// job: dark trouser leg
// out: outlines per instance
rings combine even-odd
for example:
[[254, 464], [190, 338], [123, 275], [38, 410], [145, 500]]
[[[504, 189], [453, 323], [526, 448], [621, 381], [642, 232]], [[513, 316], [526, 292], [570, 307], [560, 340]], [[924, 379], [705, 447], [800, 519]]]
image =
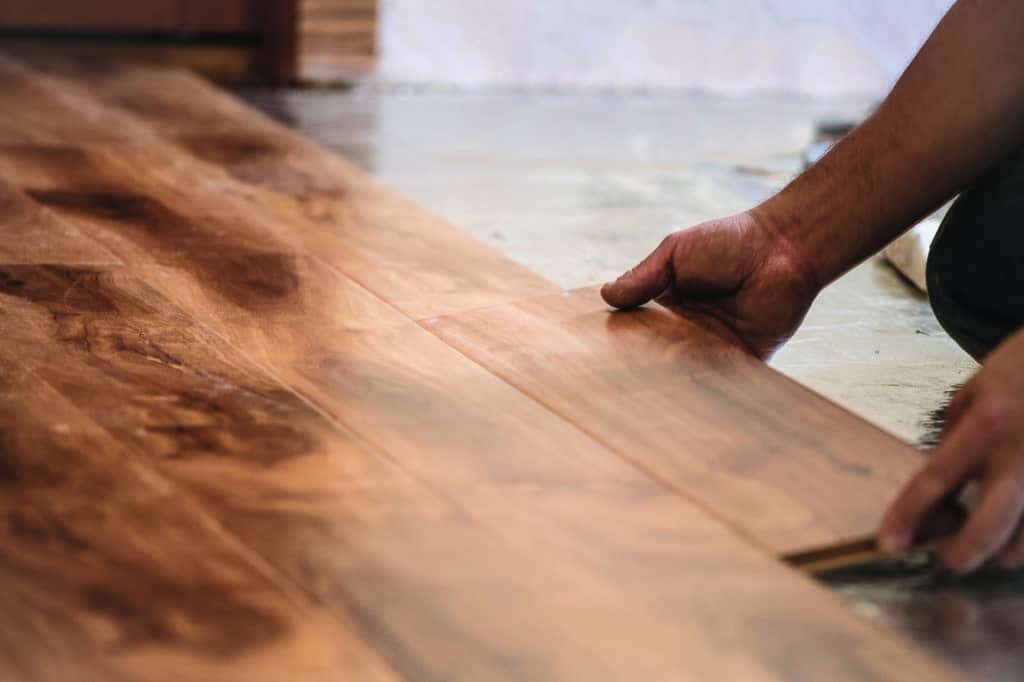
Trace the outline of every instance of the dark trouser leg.
[[953, 203], [931, 246], [927, 267], [928, 292], [932, 307], [940, 323], [955, 341], [976, 359], [981, 359], [1003, 340], [1024, 324], [1024, 147], [1013, 153], [984, 175]]

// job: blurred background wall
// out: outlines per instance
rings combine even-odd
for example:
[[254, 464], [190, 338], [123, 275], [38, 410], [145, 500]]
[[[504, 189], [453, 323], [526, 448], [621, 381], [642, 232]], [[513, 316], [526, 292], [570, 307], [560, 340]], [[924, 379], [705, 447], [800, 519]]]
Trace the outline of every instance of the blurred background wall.
[[683, 88], [729, 93], [778, 90], [810, 94], [878, 93], [889, 87], [951, 3], [947, 0], [601, 0], [381, 0], [378, 33], [380, 48], [379, 76], [386, 82], [449, 86], [522, 86], [642, 89]]

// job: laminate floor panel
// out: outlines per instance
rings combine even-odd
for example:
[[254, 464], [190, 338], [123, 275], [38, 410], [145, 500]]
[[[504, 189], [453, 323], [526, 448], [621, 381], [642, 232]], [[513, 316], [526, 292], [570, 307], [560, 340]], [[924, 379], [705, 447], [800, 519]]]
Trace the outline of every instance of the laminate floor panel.
[[[430, 472], [458, 462], [452, 454], [420, 468], [423, 478], [404, 473], [408, 458], [389, 441], [377, 455], [374, 444], [334, 424], [124, 270], [106, 272], [45, 266], [6, 266], [0, 279], [0, 326], [8, 332], [4, 350], [114, 435], [136, 465], [150, 467], [189, 494], [223, 527], [310, 600], [365, 641], [404, 679], [622, 679], [636, 674], [648, 679], [906, 679], [907, 675], [942, 679], [947, 673], [892, 638], [860, 622], [824, 590], [741, 540], [701, 511], [632, 470], [581, 435], [574, 443], [556, 430], [562, 422], [413, 325], [409, 328], [466, 367], [492, 394], [478, 394], [478, 406], [460, 402], [458, 417], [496, 408], [517, 414], [519, 427], [506, 423], [482, 448], [477, 462], [466, 452], [463, 470], [444, 476]], [[551, 450], [519, 462], [501, 441], [540, 443], [544, 437], [558, 438]], [[409, 404], [418, 413], [430, 405], [411, 386], [382, 396], [397, 411]], [[589, 457], [620, 469], [614, 476], [585, 461]], [[130, 599], [124, 610], [142, 607]], [[504, 465], [492, 451], [506, 453]]]

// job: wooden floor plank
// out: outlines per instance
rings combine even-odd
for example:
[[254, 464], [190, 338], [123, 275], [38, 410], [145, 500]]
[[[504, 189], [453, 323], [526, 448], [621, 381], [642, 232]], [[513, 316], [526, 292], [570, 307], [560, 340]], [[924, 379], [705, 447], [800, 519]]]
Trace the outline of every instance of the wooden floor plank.
[[267, 190], [268, 201], [284, 205], [284, 210], [304, 219], [311, 239], [316, 239], [318, 255], [415, 320], [554, 292], [557, 287], [458, 229], [429, 214], [372, 179], [367, 174], [190, 73], [166, 68], [119, 66], [89, 70], [70, 63], [51, 60], [45, 66], [51, 73], [72, 75], [94, 95], [121, 110], [133, 112], [188, 153], [223, 168], [240, 181]]
[[[177, 681], [224, 680], [339, 679], [395, 680], [388, 666], [359, 639], [357, 630], [344, 628], [309, 609], [271, 578], [187, 499], [143, 466], [118, 443], [26, 368], [25, 356], [6, 343], [0, 347], [0, 527], [0, 579], [5, 587], [0, 592], [0, 677], [6, 680], [165, 680], [170, 670]], [[6, 269], [3, 288], [18, 287]], [[4, 315], [0, 328], [8, 338], [10, 318]], [[5, 296], [0, 306], [6, 311], [10, 300]]]
[[919, 452], [782, 376], [712, 334], [657, 307], [611, 314], [594, 289], [585, 290], [428, 321], [426, 327], [455, 347], [640, 466], [780, 555], [861, 539], [872, 532], [886, 503], [922, 461]]
[[[377, 363], [369, 375], [351, 370], [349, 406], [386, 405], [397, 421], [381, 427], [414, 429], [428, 442], [387, 441], [391, 456], [402, 455], [435, 488], [460, 499], [446, 502], [373, 455], [359, 436], [327, 427], [320, 414], [293, 397], [127, 272], [10, 265], [0, 270], [0, 327], [8, 331], [5, 348], [115, 435], [128, 450], [195, 495], [220, 523], [364, 637], [407, 679], [621, 679], [634, 674], [649, 679], [869, 679], [944, 678], [945, 673], [892, 636], [882, 635], [846, 612], [835, 597], [734, 537], [721, 525], [635, 472], [505, 385], [411, 324], [401, 331], [420, 341], [393, 348], [374, 336]], [[450, 374], [454, 381], [431, 390], [404, 366], [385, 376], [375, 374], [422, 343], [434, 348], [437, 376]], [[437, 395], [461, 381], [475, 400]], [[439, 440], [445, 430], [461, 431], [464, 423], [468, 434]], [[439, 423], [430, 431], [421, 424], [431, 416]], [[493, 413], [488, 432], [479, 413]]]
[[33, 201], [17, 188], [0, 178], [0, 224], [2, 228], [2, 238], [0, 242], [0, 264], [72, 264], [106, 266], [120, 265], [120, 261], [106, 249], [84, 235], [75, 227]]

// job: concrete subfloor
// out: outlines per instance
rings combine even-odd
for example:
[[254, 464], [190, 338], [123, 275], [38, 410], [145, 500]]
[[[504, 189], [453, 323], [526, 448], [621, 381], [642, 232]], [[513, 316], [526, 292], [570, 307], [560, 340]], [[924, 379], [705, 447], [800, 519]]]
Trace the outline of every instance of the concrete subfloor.
[[[367, 87], [351, 91], [256, 91], [244, 93], [250, 101], [373, 173], [387, 184], [566, 289], [603, 282], [630, 267], [649, 252], [667, 232], [748, 208], [782, 186], [799, 170], [801, 152], [811, 138], [815, 118], [861, 116], [871, 99], [821, 100], [783, 95], [731, 98], [697, 94], [640, 94], [529, 92], [440, 92]], [[928, 439], [933, 412], [943, 404], [949, 390], [969, 377], [977, 365], [941, 331], [924, 297], [878, 257], [850, 272], [820, 295], [800, 332], [773, 358], [772, 366], [910, 443]], [[1008, 576], [957, 581], [927, 564], [896, 562], [832, 576], [826, 581], [865, 614], [894, 625], [982, 680], [1024, 679], [1024, 615], [1011, 606], [1024, 596], [1024, 578]]]

